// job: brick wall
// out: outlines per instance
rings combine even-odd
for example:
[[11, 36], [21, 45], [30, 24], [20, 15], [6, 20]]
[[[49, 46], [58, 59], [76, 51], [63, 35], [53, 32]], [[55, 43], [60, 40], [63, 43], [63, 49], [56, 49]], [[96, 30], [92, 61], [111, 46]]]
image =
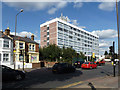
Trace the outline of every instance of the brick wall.
[[[40, 43], [41, 47], [45, 47], [43, 46], [47, 45], [47, 26], [44, 27], [44, 26], [40, 28]], [[46, 40], [46, 42], [43, 41]], [[45, 36], [46, 34], [46, 38]]]
[[35, 51], [36, 50], [35, 52], [39, 52], [39, 43], [38, 45], [37, 43], [35, 49], [36, 47]]
[[40, 68], [40, 63], [32, 63], [32, 68]]
[[[55, 22], [50, 24], [49, 25], [49, 44], [57, 44], [57, 29], [56, 28], [57, 22]], [[41, 37], [40, 41], [42, 41], [40, 43], [41, 47], [47, 46], [47, 29], [47, 25], [40, 28], [41, 31], [40, 32]], [[45, 39], [46, 41], [46, 42], [44, 41]], [[45, 36], [46, 34], [46, 38]]]
[[56, 28], [57, 22], [56, 22], [49, 24], [49, 43], [52, 44], [57, 44], [57, 29]]

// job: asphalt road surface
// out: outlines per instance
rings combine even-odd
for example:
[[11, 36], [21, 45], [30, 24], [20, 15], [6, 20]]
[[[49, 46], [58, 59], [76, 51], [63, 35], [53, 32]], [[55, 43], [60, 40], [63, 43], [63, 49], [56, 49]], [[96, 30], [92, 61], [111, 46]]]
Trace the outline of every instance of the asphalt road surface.
[[[19, 81], [15, 81], [3, 82], [2, 85], [3, 90], [5, 88], [56, 88], [64, 86], [70, 84], [77, 82], [78, 82], [82, 81], [87, 80], [98, 77], [103, 77], [107, 75], [108, 76], [112, 76], [113, 74], [113, 65], [112, 67], [111, 63], [106, 63], [106, 65], [104, 66], [98, 66], [97, 69], [91, 69], [93, 70], [85, 69], [78, 68], [77, 67], [76, 72], [72, 73], [60, 74], [53, 74], [50, 67], [49, 69], [47, 68], [37, 69], [30, 72], [27, 72], [26, 74], [26, 78], [23, 80]], [[116, 66], [116, 76], [118, 71], [118, 66]]]

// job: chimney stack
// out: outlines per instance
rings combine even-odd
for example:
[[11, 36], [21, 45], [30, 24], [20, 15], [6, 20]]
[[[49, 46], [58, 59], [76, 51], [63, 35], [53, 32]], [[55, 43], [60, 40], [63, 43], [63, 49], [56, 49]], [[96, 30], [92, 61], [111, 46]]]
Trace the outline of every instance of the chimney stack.
[[32, 33], [31, 38], [31, 40], [34, 40], [34, 35]]
[[1, 28], [1, 33], [3, 33], [3, 30]]
[[10, 31], [9, 26], [6, 30], [5, 28], [5, 35], [10, 35]]

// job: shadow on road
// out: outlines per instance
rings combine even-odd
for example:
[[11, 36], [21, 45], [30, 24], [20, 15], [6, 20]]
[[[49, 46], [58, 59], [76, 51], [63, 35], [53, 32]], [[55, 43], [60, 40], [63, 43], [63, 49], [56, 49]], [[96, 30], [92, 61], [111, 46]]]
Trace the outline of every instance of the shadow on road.
[[47, 68], [43, 68], [41, 69], [37, 69], [30, 72], [27, 72], [26, 74], [26, 78], [24, 80], [16, 82], [16, 81], [11, 83], [10, 81], [8, 85], [8, 83], [3, 83], [3, 88], [23, 88], [28, 87], [34, 85], [43, 84], [50, 81], [64, 81], [70, 79], [74, 77], [77, 77], [83, 74], [82, 73], [80, 70], [76, 70], [74, 73], [70, 73], [58, 74], [53, 74], [51, 68], [45, 69]]

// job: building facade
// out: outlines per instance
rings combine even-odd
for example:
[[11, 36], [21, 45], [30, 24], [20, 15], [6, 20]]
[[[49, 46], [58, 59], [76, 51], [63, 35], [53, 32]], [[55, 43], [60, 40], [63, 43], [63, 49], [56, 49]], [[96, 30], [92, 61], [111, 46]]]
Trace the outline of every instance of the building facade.
[[93, 35], [93, 34], [81, 28], [71, 24], [67, 22], [67, 21], [60, 18], [55, 18], [55, 19], [48, 21], [40, 25], [40, 37], [41, 35], [40, 40], [41, 42], [40, 43], [41, 47], [44, 47], [49, 45], [50, 44], [55, 44], [62, 48], [63, 46], [68, 47], [72, 47], [75, 51], [76, 49], [77, 53], [82, 52], [87, 56], [91, 56], [94, 52], [97, 57], [99, 54], [99, 37], [97, 35]]
[[5, 65], [10, 66], [8, 65], [13, 65], [13, 40], [6, 35], [2, 33], [4, 32], [2, 31], [0, 31], [0, 65]]
[[23, 37], [11, 35], [10, 33], [10, 29], [8, 29], [10, 28], [6, 29], [4, 34], [6, 35], [12, 39], [13, 39], [13, 48], [11, 49], [14, 49], [14, 57], [13, 61], [15, 61], [15, 63], [19, 62], [23, 62], [23, 59], [25, 63], [39, 63], [39, 44], [38, 43], [34, 41], [34, 35], [31, 35], [31, 38], [26, 37], [28, 36]]

